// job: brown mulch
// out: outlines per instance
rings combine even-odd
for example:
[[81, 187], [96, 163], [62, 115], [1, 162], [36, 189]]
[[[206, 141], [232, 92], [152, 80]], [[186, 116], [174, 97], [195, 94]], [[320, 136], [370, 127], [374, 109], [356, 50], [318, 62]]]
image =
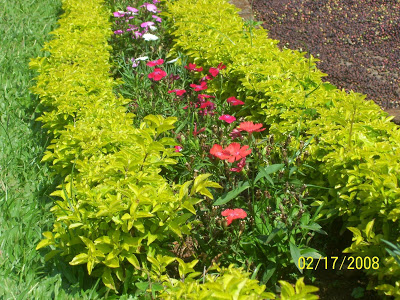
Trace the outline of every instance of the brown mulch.
[[329, 74], [325, 79], [340, 88], [366, 94], [368, 99], [373, 100], [383, 108], [395, 110], [400, 107], [400, 0], [254, 0], [252, 4], [257, 20], [264, 22], [263, 27], [269, 31], [269, 38], [280, 40], [280, 46], [295, 49], [301, 49], [320, 59], [316, 66], [323, 72]]

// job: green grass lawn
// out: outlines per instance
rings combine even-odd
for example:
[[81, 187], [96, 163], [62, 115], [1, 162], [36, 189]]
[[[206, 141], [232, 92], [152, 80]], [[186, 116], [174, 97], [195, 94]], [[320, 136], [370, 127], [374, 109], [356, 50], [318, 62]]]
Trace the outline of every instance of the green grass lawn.
[[40, 51], [45, 41], [50, 39], [49, 32], [55, 28], [57, 19], [61, 11], [61, 0], [0, 0], [0, 152], [0, 299], [69, 299], [98, 298], [91, 291], [81, 292], [78, 278], [73, 274], [68, 274], [60, 263], [56, 265], [45, 264], [43, 254], [35, 250], [43, 231], [49, 230], [52, 223], [51, 214], [49, 210], [52, 205], [49, 195], [54, 189], [55, 179], [49, 176], [49, 169], [40, 162], [45, 148], [48, 143], [46, 132], [41, 130], [39, 123], [34, 120], [40, 115], [36, 112], [39, 101], [35, 96], [31, 95], [28, 89], [34, 84], [33, 79], [36, 74], [28, 68], [29, 59], [42, 55]]

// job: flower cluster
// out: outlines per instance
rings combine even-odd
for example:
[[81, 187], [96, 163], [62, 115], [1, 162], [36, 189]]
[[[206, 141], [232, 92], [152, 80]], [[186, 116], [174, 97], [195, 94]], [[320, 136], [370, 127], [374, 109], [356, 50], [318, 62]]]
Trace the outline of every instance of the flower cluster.
[[[117, 11], [113, 13], [113, 17], [117, 18], [115, 24], [121, 28], [114, 31], [114, 35], [119, 35], [130, 34], [132, 39], [137, 39], [142, 38], [147, 41], [153, 41], [159, 38], [155, 35], [148, 32], [157, 30], [156, 22], [161, 23], [162, 19], [157, 14], [160, 12], [155, 4], [160, 1], [153, 0], [153, 3], [145, 3], [139, 7], [139, 9], [129, 6], [126, 7], [126, 11]], [[146, 19], [148, 21], [141, 21]]]
[[[167, 74], [163, 69], [159, 68], [154, 68], [152, 72], [148, 75], [148, 78], [153, 80], [154, 81], [159, 81], [166, 76], [167, 76]], [[158, 59], [158, 60], [146, 62], [148, 63], [146, 65], [150, 67], [154, 67], [162, 65], [164, 62], [164, 60], [162, 59]]]

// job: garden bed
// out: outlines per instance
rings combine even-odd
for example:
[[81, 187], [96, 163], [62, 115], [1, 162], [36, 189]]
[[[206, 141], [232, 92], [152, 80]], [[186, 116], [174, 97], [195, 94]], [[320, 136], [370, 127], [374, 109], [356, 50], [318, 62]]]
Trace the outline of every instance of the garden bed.
[[[51, 247], [45, 258], [63, 259], [71, 265], [84, 265], [88, 275], [100, 278], [110, 293], [130, 293], [149, 299], [159, 296], [170, 300], [185, 296], [195, 299], [206, 299], [232, 293], [232, 297], [249, 294], [259, 298], [273, 298], [277, 292], [283, 300], [292, 297], [315, 299], [315, 287], [303, 285], [302, 274], [311, 280], [315, 276], [305, 266], [305, 259], [317, 259], [331, 253], [318, 242], [326, 233], [321, 225], [340, 217], [343, 232], [347, 228], [353, 233], [353, 243], [345, 249], [356, 256], [364, 252], [366, 243], [371, 243], [367, 255], [382, 257], [381, 266], [387, 269], [394, 265], [382, 246], [379, 236], [395, 241], [394, 230], [387, 224], [396, 222], [396, 190], [396, 178], [386, 166], [394, 161], [383, 155], [390, 151], [396, 154], [397, 130], [375, 104], [365, 101], [362, 95], [337, 90], [333, 85], [320, 82], [324, 74], [315, 68], [314, 59], [296, 51], [280, 51], [252, 21], [243, 24], [234, 7], [221, 0], [203, 0], [199, 3], [183, 0], [165, 3], [166, 13], [159, 13], [163, 4], [109, 0], [107, 9], [100, 0], [63, 2], [65, 12], [53, 40], [44, 47], [52, 56], [33, 60], [30, 65], [40, 72], [37, 84], [32, 90], [41, 96], [43, 115], [39, 118], [53, 138], [42, 160], [52, 163], [53, 172], [64, 179], [52, 195], [57, 199], [52, 211], [56, 219], [52, 230], [43, 233], [44, 238], [36, 248]], [[295, 288], [283, 279], [297, 280]], [[381, 194], [389, 199], [383, 204], [379, 203]], [[80, 13], [88, 11], [92, 14], [90, 20]], [[108, 19], [113, 20], [112, 37], [109, 28]], [[392, 283], [398, 278], [389, 274], [388, 282]], [[395, 288], [383, 286], [383, 290], [393, 292]], [[380, 142], [380, 149], [370, 146]]]

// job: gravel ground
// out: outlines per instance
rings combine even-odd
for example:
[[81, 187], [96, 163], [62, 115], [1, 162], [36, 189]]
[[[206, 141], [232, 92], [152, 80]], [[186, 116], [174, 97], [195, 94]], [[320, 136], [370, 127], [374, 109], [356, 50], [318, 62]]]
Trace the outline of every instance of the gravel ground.
[[315, 57], [319, 58], [318, 67], [322, 72], [329, 74], [325, 79], [338, 87], [366, 94], [368, 99], [373, 100], [384, 109], [396, 109], [400, 107], [400, 0], [255, 0], [251, 1], [257, 20], [264, 21], [263, 27], [269, 31], [269, 38], [280, 40], [280, 46], [295, 49], [301, 49], [310, 53]]

